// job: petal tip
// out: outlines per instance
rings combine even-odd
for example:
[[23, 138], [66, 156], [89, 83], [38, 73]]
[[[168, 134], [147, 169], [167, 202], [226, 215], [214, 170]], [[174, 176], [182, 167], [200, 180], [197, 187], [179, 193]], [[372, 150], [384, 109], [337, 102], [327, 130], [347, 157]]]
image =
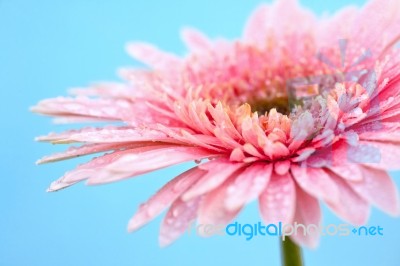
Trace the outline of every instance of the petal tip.
[[159, 245], [161, 248], [165, 248], [171, 245], [172, 243], [171, 239], [168, 238], [164, 236], [160, 235], [158, 241]]
[[139, 218], [138, 220], [136, 215], [132, 218], [131, 218], [128, 224], [128, 225], [127, 229], [129, 233], [131, 233], [135, 231], [136, 231], [143, 226], [143, 223], [139, 221]]

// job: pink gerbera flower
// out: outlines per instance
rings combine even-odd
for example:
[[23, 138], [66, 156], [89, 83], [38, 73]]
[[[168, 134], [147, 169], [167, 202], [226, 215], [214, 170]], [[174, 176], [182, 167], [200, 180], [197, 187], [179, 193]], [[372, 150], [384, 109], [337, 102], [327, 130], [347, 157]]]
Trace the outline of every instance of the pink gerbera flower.
[[[400, 168], [400, 55], [396, 43], [400, 34], [400, 12], [398, 0], [374, 0], [361, 9], [349, 7], [328, 18], [318, 19], [310, 12], [298, 6], [296, 1], [282, 0], [257, 9], [250, 18], [240, 40], [228, 41], [223, 39], [211, 40], [193, 29], [186, 29], [181, 33], [190, 53], [183, 58], [161, 51], [149, 44], [135, 43], [126, 46], [130, 55], [146, 64], [149, 69], [123, 69], [119, 72], [125, 83], [117, 84], [100, 84], [88, 88], [72, 90], [73, 97], [62, 97], [41, 101], [32, 111], [56, 117], [59, 122], [115, 121], [112, 125], [98, 128], [89, 127], [41, 137], [37, 140], [55, 143], [82, 143], [65, 152], [45, 157], [37, 163], [46, 163], [96, 153], [103, 154], [67, 173], [51, 185], [48, 191], [56, 191], [84, 180], [91, 185], [118, 181], [184, 162], [196, 160], [198, 165], [174, 178], [145, 203], [139, 209], [129, 223], [129, 232], [139, 228], [170, 207], [161, 226], [160, 241], [162, 245], [169, 244], [180, 236], [194, 219], [203, 224], [225, 224], [232, 220], [248, 202], [258, 198], [260, 214], [265, 223], [285, 223], [320, 224], [321, 214], [319, 201], [323, 201], [341, 218], [353, 224], [364, 224], [367, 220], [371, 204], [392, 215], [400, 214], [397, 190], [386, 170]], [[316, 246], [318, 235], [305, 236], [298, 234], [291, 238], [300, 245]]]

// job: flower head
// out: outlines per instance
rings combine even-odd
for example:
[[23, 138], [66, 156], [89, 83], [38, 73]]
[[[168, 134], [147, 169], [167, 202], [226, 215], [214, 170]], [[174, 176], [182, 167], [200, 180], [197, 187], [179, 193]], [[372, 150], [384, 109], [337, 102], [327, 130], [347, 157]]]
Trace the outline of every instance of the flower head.
[[[320, 224], [321, 214], [319, 202], [323, 201], [341, 218], [353, 224], [364, 224], [367, 220], [371, 204], [393, 215], [400, 214], [397, 190], [386, 170], [400, 168], [400, 103], [399, 99], [400, 75], [400, 54], [395, 45], [400, 35], [400, 9], [398, 0], [372, 1], [361, 9], [347, 8], [328, 18], [319, 19], [292, 0], [280, 0], [271, 5], [260, 6], [251, 16], [240, 40], [230, 41], [223, 39], [211, 40], [194, 29], [183, 29], [182, 36], [190, 51], [184, 58], [161, 51], [149, 44], [135, 43], [126, 46], [130, 54], [147, 65], [148, 69], [121, 69], [120, 74], [124, 81], [120, 84], [108, 83], [71, 91], [73, 96], [44, 100], [32, 109], [36, 112], [56, 117], [58, 122], [77, 122], [104, 121], [117, 122], [108, 126], [96, 128], [90, 127], [39, 137], [38, 140], [56, 143], [81, 143], [65, 152], [45, 157], [39, 163], [51, 162], [94, 153], [103, 154], [79, 166], [51, 184], [49, 191], [55, 191], [85, 180], [91, 185], [118, 181], [184, 162], [196, 160], [198, 165], [174, 178], [142, 205], [129, 223], [129, 231], [138, 229], [169, 207], [161, 227], [160, 244], [169, 244], [182, 234], [190, 222], [218, 224], [230, 222], [248, 202], [258, 199], [261, 216], [266, 223], [281, 222], [285, 223]], [[304, 237], [300, 233], [292, 239], [302, 245], [316, 246], [318, 235]]]

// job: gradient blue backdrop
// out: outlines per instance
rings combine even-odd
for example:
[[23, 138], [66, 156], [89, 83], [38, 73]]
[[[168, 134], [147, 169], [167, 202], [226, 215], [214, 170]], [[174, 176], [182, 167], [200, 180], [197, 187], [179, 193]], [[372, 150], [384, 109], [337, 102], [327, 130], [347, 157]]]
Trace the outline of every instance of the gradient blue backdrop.
[[[41, 166], [34, 166], [35, 159], [65, 148], [32, 142], [34, 137], [53, 130], [60, 131], [66, 126], [53, 126], [49, 119], [36, 116], [28, 112], [28, 108], [41, 99], [65, 94], [66, 88], [86, 85], [93, 81], [116, 80], [115, 70], [120, 66], [137, 64], [126, 55], [123, 49], [125, 43], [130, 40], [142, 40], [152, 42], [163, 48], [180, 54], [184, 54], [184, 48], [179, 39], [179, 29], [185, 25], [195, 26], [212, 36], [238, 37], [248, 15], [261, 2], [257, 0], [235, 1], [153, 1], [44, 1], [0, 0], [0, 107], [2, 118], [1, 126], [0, 233], [0, 265], [227, 265], [279, 265], [278, 239], [272, 238], [258, 238], [248, 242], [241, 238], [218, 237], [207, 239], [185, 236], [169, 248], [160, 249], [157, 242], [160, 217], [135, 234], [126, 233], [127, 221], [135, 211], [139, 203], [145, 200], [165, 182], [190, 166], [183, 165], [107, 186], [87, 187], [81, 184], [58, 193], [45, 193], [48, 184], [81, 160]], [[400, 239], [399, 220], [374, 210], [369, 224], [384, 226], [384, 237], [324, 237], [318, 250], [305, 250], [306, 265], [372, 265], [400, 266], [400, 256], [398, 245]], [[350, 3], [360, 5], [364, 0], [344, 1], [320, 1], [304, 0], [303, 3], [319, 14], [330, 13]], [[255, 222], [259, 220], [256, 204], [250, 204], [237, 220], [244, 222]], [[325, 223], [341, 223], [338, 219], [325, 209], [324, 214]], [[399, 174], [392, 173], [399, 185]]]

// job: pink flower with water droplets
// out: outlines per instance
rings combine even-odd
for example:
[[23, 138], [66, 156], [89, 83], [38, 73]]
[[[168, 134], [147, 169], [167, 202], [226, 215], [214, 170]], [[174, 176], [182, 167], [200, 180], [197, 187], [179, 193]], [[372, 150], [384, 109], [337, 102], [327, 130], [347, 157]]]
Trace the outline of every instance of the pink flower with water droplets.
[[[128, 53], [149, 67], [145, 69], [120, 69], [121, 83], [107, 83], [71, 90], [72, 96], [44, 100], [31, 109], [35, 112], [55, 117], [57, 122], [109, 122], [110, 126], [90, 127], [42, 136], [36, 140], [60, 144], [78, 143], [65, 152], [45, 157], [37, 163], [46, 163], [96, 153], [100, 155], [70, 171], [50, 185], [48, 191], [56, 191], [85, 180], [90, 185], [119, 181], [185, 162], [196, 161], [197, 165], [173, 179], [141, 206], [129, 223], [129, 232], [138, 229], [169, 208], [161, 227], [160, 244], [168, 245], [178, 238], [193, 220], [203, 224], [228, 224], [251, 201], [258, 200], [261, 217], [265, 223], [296, 223], [320, 225], [321, 221], [320, 202], [325, 202], [330, 209], [342, 219], [354, 225], [366, 224], [371, 204], [392, 215], [399, 215], [399, 198], [395, 185], [386, 170], [400, 169], [400, 55], [397, 44], [400, 33], [400, 9], [398, 0], [372, 1], [360, 9], [348, 7], [330, 17], [319, 18], [292, 0], [279, 0], [270, 5], [260, 6], [249, 19], [239, 40], [211, 39], [194, 29], [184, 29], [181, 35], [190, 52], [183, 58], [145, 43], [132, 43], [127, 46]], [[305, 236], [298, 234], [291, 237], [299, 245], [317, 246], [318, 234]]]

